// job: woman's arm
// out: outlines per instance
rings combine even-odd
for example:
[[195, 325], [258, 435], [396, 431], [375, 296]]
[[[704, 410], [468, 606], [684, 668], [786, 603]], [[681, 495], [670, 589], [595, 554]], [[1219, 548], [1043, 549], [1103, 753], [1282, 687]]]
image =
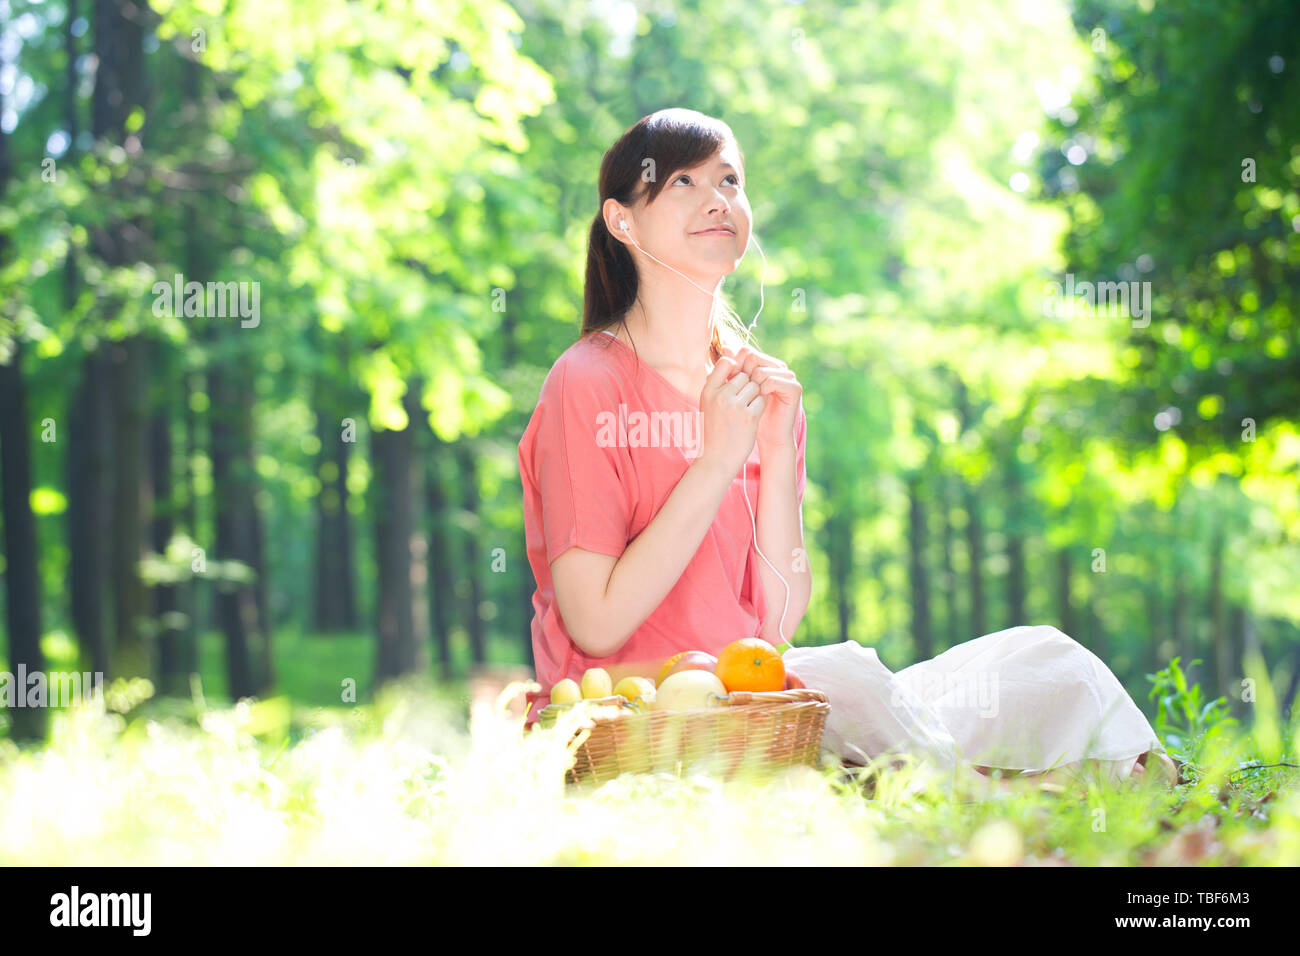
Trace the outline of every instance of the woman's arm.
[[760, 577], [767, 600], [768, 611], [758, 635], [775, 646], [789, 643], [809, 604], [811, 593], [811, 573], [804, 546], [800, 510], [796, 492], [796, 448], [792, 443], [774, 448], [760, 448], [761, 474], [758, 505], [755, 510], [758, 546], [789, 584], [789, 604], [786, 608], [786, 587], [762, 556], [757, 556]]
[[588, 656], [605, 657], [614, 654], [662, 602], [694, 556], [713, 521], [734, 475], [702, 456], [693, 461], [652, 520], [617, 558], [572, 546], [550, 564], [557, 603], [566, 628], [575, 643]]

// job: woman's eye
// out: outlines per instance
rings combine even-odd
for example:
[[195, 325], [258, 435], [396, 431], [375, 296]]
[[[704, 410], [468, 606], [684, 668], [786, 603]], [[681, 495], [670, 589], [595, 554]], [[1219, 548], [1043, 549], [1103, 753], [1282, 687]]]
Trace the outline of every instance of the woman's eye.
[[[740, 185], [737, 174], [730, 174], [725, 178], [728, 179], [735, 180], [736, 186]], [[684, 179], [689, 180], [689, 174], [681, 174], [674, 182], [679, 182]]]

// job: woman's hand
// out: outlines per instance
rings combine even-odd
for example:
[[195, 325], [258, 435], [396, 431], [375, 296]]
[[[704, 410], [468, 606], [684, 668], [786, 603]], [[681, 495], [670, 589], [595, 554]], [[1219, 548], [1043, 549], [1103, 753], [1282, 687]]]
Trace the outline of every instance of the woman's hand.
[[738, 371], [746, 373], [749, 381], [759, 386], [759, 393], [766, 401], [766, 406], [760, 419], [756, 437], [761, 457], [765, 450], [778, 451], [786, 448], [795, 449], [794, 429], [803, 388], [793, 373], [784, 362], [748, 346], [742, 346], [737, 352], [723, 349], [723, 355], [735, 361]]
[[751, 381], [746, 373], [739, 369], [734, 358], [723, 354], [715, 365], [701, 392], [701, 449], [698, 461], [715, 462], [730, 482], [741, 469], [755, 446], [757, 433], [766, 405], [758, 384]]

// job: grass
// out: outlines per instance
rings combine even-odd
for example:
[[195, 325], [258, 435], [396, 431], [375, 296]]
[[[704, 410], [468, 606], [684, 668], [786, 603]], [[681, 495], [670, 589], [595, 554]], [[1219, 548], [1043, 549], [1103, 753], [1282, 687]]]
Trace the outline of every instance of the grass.
[[[690, 772], [623, 776], [600, 787], [566, 788], [563, 782], [576, 713], [549, 732], [523, 733], [503, 708], [465, 707], [463, 686], [415, 678], [385, 688], [375, 699], [353, 706], [337, 705], [339, 674], [368, 675], [366, 643], [358, 639], [286, 638], [276, 643], [284, 686], [297, 694], [232, 705], [220, 703], [216, 675], [204, 682], [213, 692], [201, 701], [153, 698], [148, 682], [116, 683], [100, 705], [55, 712], [47, 746], [26, 750], [0, 739], [0, 865], [493, 864], [1140, 865], [1300, 865], [1300, 770], [1283, 766], [1248, 768], [1253, 763], [1296, 763], [1295, 729], [1261, 717], [1243, 729], [1204, 703], [1169, 670], [1160, 684], [1162, 737], [1177, 741], [1187, 781], [1173, 790], [1123, 789], [1094, 779], [1065, 790], [1045, 790], [1027, 781], [1012, 781], [982, 796], [912, 760], [885, 761], [851, 774], [839, 765], [791, 770], [773, 777], [725, 782]], [[213, 665], [213, 647], [204, 647], [204, 671]]]

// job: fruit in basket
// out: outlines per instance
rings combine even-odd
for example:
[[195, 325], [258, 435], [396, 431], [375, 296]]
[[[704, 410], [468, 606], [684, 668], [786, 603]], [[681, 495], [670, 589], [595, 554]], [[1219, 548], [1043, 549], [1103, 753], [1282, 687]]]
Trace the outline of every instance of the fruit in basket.
[[662, 684], [672, 670], [673, 667], [688, 651], [682, 651], [670, 657], [664, 662], [659, 671], [656, 680], [656, 685]]
[[581, 682], [581, 694], [584, 699], [602, 698], [611, 696], [613, 692], [611, 677], [604, 668], [590, 668], [583, 674]]
[[786, 667], [785, 675], [786, 677], [785, 690], [796, 689], [805, 689], [808, 685], [792, 670]]
[[568, 677], [554, 684], [550, 692], [550, 703], [555, 704], [570, 703], [582, 699], [582, 692], [577, 683]]
[[648, 678], [637, 676], [630, 676], [622, 679], [613, 690], [613, 694], [622, 696], [632, 703], [642, 702], [647, 704], [656, 699], [656, 688], [653, 681]]
[[672, 674], [690, 670], [701, 670], [713, 673], [717, 664], [717, 658], [703, 651], [693, 650], [679, 653], [668, 659], [660, 669], [657, 684], [661, 685]]
[[715, 672], [729, 691], [771, 692], [785, 689], [786, 673], [782, 657], [774, 646], [760, 638], [747, 638], [732, 642], [723, 649], [719, 655]]
[[727, 690], [722, 681], [713, 672], [697, 669], [689, 669], [669, 675], [657, 688], [653, 707], [657, 710], [684, 710], [706, 708], [719, 705], [717, 699], [726, 696]]

